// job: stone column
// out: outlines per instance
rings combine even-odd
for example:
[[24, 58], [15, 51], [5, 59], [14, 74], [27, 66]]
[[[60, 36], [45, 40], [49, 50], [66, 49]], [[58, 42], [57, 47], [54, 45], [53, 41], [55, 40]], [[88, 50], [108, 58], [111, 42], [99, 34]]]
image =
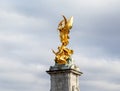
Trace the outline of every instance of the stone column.
[[60, 67], [62, 66], [58, 67], [60, 66], [55, 67], [51, 67], [47, 72], [50, 76], [51, 82], [51, 87], [50, 91], [80, 91], [79, 86], [79, 76], [83, 73], [79, 71], [78, 67], [76, 67], [75, 65], [71, 67], [64, 66]]

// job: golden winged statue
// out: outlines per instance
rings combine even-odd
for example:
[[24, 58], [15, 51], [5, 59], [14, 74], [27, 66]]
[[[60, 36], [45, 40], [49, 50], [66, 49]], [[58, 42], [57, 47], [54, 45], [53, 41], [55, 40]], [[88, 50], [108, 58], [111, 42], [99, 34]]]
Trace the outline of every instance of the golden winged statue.
[[55, 53], [55, 62], [58, 64], [68, 64], [68, 61], [72, 54], [73, 54], [73, 50], [71, 50], [65, 47], [69, 44], [69, 40], [70, 36], [69, 38], [70, 29], [72, 28], [73, 22], [73, 17], [71, 17], [71, 18], [67, 20], [65, 16], [63, 14], [63, 20], [61, 21], [60, 22], [58, 26], [58, 28], [60, 35], [60, 40], [62, 44], [60, 44], [62, 45], [58, 47], [58, 52], [56, 52], [53, 50], [54, 55]]

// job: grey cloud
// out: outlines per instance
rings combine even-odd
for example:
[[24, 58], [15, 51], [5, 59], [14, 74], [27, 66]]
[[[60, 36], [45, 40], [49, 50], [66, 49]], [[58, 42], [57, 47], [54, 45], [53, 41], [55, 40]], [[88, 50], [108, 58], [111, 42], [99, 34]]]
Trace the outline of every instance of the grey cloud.
[[88, 89], [86, 88], [91, 88], [88, 90], [92, 91], [96, 91], [96, 89], [100, 90], [101, 88], [103, 91], [107, 90], [105, 91], [115, 91], [113, 90], [119, 91], [120, 85], [119, 86], [119, 81], [120, 77], [118, 76], [120, 75], [119, 68], [120, 70], [119, 63], [120, 65], [119, 59], [115, 60], [115, 59], [111, 61], [111, 60], [104, 59], [94, 58], [96, 59], [87, 58], [85, 57], [84, 59], [84, 56], [77, 55], [75, 56], [74, 54], [74, 59], [76, 60], [76, 64], [78, 64], [80, 68], [83, 73], [83, 76], [82, 74], [80, 81], [80, 85], [83, 87], [81, 88], [87, 91]]
[[[8, 59], [1, 59], [0, 64], [1, 62], [0, 66], [1, 64], [0, 69], [1, 69], [0, 72], [1, 73], [0, 76], [0, 89], [5, 90], [5, 89], [9, 89], [15, 91], [18, 89], [20, 90], [31, 91], [35, 89], [38, 91], [41, 88], [44, 87], [47, 81], [46, 80], [46, 76], [48, 75], [44, 75], [46, 74], [42, 72], [45, 72], [46, 68], [47, 67], [42, 65], [36, 64], [38, 65], [34, 64], [24, 64], [21, 62], [20, 61], [18, 62], [14, 60], [14, 62], [12, 59], [12, 61]], [[39, 87], [40, 84], [43, 87]], [[43, 81], [42, 83], [40, 82]], [[39, 89], [37, 89], [38, 87]]]
[[[119, 25], [119, 21], [120, 19], [119, 15], [116, 15], [117, 13], [115, 15], [113, 14], [114, 15], [109, 15], [109, 13], [106, 17], [106, 15], [96, 15], [98, 16], [93, 18], [92, 15], [90, 18], [89, 16], [89, 21], [87, 21], [87, 24], [82, 24], [83, 20], [83, 18], [81, 22], [82, 25], [80, 25], [81, 29], [81, 30], [77, 28], [78, 27], [80, 26], [76, 26], [76, 31], [72, 33], [76, 36], [72, 38], [72, 43], [73, 41], [72, 45], [73, 44], [77, 43], [79, 46], [80, 47], [82, 47], [82, 44], [84, 49], [84, 46], [87, 46], [87, 48], [92, 49], [92, 47], [96, 47], [96, 46], [103, 50], [103, 52], [104, 54], [106, 50], [106, 55], [110, 57], [112, 56], [117, 57], [115, 56], [119, 57], [120, 56], [119, 53], [120, 52], [118, 48], [120, 44], [119, 43], [118, 41], [120, 41], [119, 34], [120, 34], [119, 29], [120, 29]], [[92, 16], [92, 20], [91, 18]], [[77, 24], [79, 24], [78, 22]]]

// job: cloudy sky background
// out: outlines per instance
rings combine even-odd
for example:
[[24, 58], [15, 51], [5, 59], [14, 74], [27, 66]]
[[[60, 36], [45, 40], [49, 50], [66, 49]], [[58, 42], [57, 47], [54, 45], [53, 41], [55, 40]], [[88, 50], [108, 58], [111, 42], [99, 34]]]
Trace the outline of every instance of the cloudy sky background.
[[51, 49], [57, 50], [57, 48], [60, 44], [57, 28], [59, 22], [62, 18], [63, 13], [68, 19], [70, 16], [74, 16], [74, 24], [72, 29], [70, 33], [70, 41], [69, 48], [73, 49], [74, 53], [73, 58], [84, 74], [80, 78], [80, 87], [81, 91], [120, 91], [120, 0], [0, 0], [0, 91], [50, 91], [50, 80], [49, 75], [44, 71], [48, 70], [51, 65], [54, 65], [54, 55], [51, 51]]

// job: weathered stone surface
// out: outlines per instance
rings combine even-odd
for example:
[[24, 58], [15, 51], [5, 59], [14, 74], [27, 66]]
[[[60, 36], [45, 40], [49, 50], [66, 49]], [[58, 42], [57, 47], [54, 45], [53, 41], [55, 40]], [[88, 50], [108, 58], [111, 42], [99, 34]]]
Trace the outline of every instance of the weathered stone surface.
[[48, 72], [47, 70], [47, 73], [50, 74], [51, 82], [51, 87], [50, 91], [80, 91], [79, 88], [79, 82], [78, 77], [83, 73], [81, 72], [80, 71], [75, 68], [77, 67], [73, 68], [75, 67], [71, 68], [73, 67], [69, 68], [70, 69], [66, 68], [64, 69], [60, 68], [62, 69], [56, 68], [50, 68]]

